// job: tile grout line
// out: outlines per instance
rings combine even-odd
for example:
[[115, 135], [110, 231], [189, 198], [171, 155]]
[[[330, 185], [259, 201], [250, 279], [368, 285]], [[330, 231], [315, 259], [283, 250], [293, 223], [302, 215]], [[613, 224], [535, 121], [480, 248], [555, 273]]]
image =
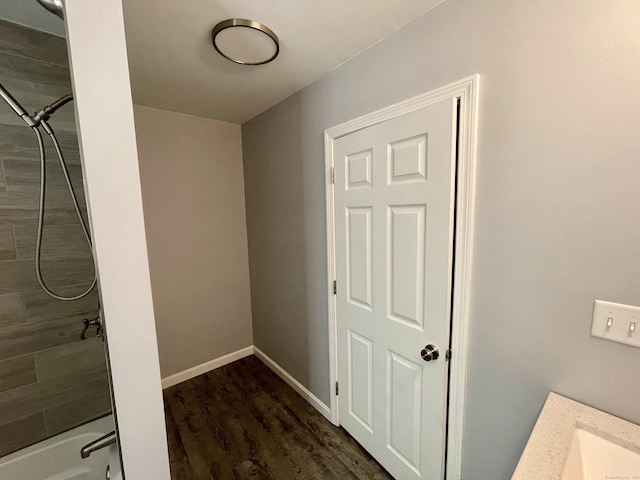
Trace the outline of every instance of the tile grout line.
[[15, 230], [15, 226], [12, 224], [10, 224], [10, 233], [14, 256], [13, 260], [19, 260], [18, 253], [18, 249], [16, 239]]
[[[66, 63], [60, 63], [53, 61], [49, 61], [45, 59], [36, 57], [32, 57], [19, 53], [5, 50], [0, 52], [0, 56], [6, 56], [15, 57], [26, 60], [28, 62], [32, 62], [46, 66], [51, 66], [69, 70], [68, 62]], [[71, 81], [69, 75], [69, 88], [71, 88]], [[60, 85], [55, 85], [48, 84], [55, 87]]]
[[0, 168], [2, 177], [3, 189], [5, 192], [7, 183], [4, 165], [4, 157], [1, 157], [0, 160]]
[[[9, 47], [9, 48], [2, 51], [4, 54], [22, 58], [26, 60], [40, 62], [46, 65], [59, 66], [57, 67], [69, 68], [69, 60], [68, 55], [64, 55], [64, 60], [55, 61], [50, 59], [50, 56], [34, 56], [26, 53], [22, 53], [14, 48]], [[17, 26], [19, 30], [30, 30], [38, 33], [48, 35], [44, 32], [30, 28], [20, 24], [1, 19], [0, 20], [4, 25], [0, 25], [0, 28], [6, 27], [6, 29], [15, 31]], [[28, 35], [24, 36], [24, 31], [18, 33], [22, 41], [22, 46], [32, 49], [37, 49], [42, 47], [26, 38]], [[59, 50], [66, 53], [66, 47], [60, 45]], [[55, 37], [60, 38], [66, 45], [66, 38], [53, 35]], [[59, 47], [51, 47], [54, 50]]]

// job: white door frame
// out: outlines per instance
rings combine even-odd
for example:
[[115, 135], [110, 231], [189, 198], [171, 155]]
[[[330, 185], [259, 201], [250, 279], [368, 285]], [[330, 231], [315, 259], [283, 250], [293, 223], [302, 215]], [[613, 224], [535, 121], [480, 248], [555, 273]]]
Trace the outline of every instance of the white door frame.
[[450, 361], [447, 454], [446, 477], [454, 480], [461, 477], [463, 426], [466, 389], [467, 346], [469, 329], [474, 208], [475, 204], [475, 184], [479, 75], [477, 74], [349, 121], [325, 130], [324, 135], [325, 153], [326, 215], [327, 234], [328, 310], [331, 396], [330, 401], [331, 422], [339, 426], [338, 401], [335, 388], [338, 376], [336, 297], [333, 293], [333, 283], [336, 278], [334, 198], [333, 170], [334, 166], [334, 140], [357, 131], [419, 109], [443, 100], [456, 98], [460, 100], [457, 163], [454, 285], [452, 291], [453, 298], [452, 313], [451, 344], [452, 355]]

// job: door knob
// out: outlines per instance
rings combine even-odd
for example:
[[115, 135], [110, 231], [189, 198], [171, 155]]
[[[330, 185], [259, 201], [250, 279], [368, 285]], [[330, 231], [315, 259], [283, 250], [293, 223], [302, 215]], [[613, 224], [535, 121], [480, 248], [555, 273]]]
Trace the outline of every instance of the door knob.
[[424, 361], [429, 362], [429, 361], [438, 359], [439, 355], [439, 351], [437, 347], [434, 345], [430, 344], [426, 346], [425, 347], [425, 348], [421, 350], [421, 355]]

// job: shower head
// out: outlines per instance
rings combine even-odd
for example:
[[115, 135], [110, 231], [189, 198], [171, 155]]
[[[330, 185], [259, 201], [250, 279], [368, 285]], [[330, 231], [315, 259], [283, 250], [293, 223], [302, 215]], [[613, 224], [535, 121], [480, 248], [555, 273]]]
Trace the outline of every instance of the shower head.
[[62, 19], [64, 19], [64, 13], [63, 4], [62, 0], [37, 0], [42, 6], [50, 12], [56, 15]]

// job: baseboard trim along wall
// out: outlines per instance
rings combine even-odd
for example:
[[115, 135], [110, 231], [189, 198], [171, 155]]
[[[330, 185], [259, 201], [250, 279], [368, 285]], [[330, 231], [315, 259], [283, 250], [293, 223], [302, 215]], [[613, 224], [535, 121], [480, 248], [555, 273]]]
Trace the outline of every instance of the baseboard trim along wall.
[[248, 356], [254, 353], [254, 348], [252, 345], [209, 361], [169, 376], [162, 379], [162, 388], [165, 389], [195, 377], [216, 369], [243, 358]]
[[258, 348], [254, 346], [254, 353], [258, 359], [259, 359], [307, 401], [326, 418], [331, 422], [331, 412], [328, 406], [319, 399], [311, 392], [262, 351]]
[[165, 389], [195, 377], [224, 366], [235, 361], [253, 354], [259, 359], [317, 410], [326, 418], [331, 421], [331, 413], [329, 407], [318, 398], [266, 354], [258, 348], [252, 345], [188, 369], [169, 376], [162, 379], [162, 388]]

